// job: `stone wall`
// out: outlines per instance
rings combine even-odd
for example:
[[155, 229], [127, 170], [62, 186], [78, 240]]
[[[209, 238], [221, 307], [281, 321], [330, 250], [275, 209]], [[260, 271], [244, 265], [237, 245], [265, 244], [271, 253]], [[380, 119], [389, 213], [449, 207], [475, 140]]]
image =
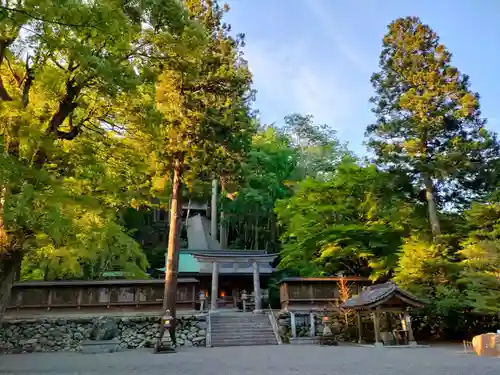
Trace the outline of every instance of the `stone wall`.
[[[291, 320], [290, 313], [286, 312], [282, 312], [277, 316], [278, 326], [278, 331], [284, 343], [285, 342], [289, 342], [290, 337], [292, 336], [291, 324]], [[310, 317], [308, 313], [306, 314], [296, 314], [296, 329], [297, 337], [310, 337]], [[323, 323], [321, 318], [319, 315], [315, 315], [315, 320], [316, 334], [323, 332]]]
[[[357, 342], [358, 338], [358, 334], [356, 322], [354, 314], [349, 316], [349, 324], [346, 324], [344, 315], [334, 312], [328, 312], [328, 326], [335, 337], [340, 341]], [[292, 336], [291, 321], [290, 313], [286, 312], [280, 312], [277, 317], [279, 333], [284, 343], [289, 343]], [[296, 328], [297, 338], [301, 338], [310, 337], [310, 317], [309, 313], [296, 313]], [[370, 316], [362, 316], [363, 334], [367, 339], [371, 339], [373, 335], [372, 325]], [[323, 319], [324, 313], [319, 312], [315, 314], [315, 336], [323, 334], [324, 324]]]
[[[109, 332], [113, 332], [112, 336], [120, 341], [120, 349], [131, 349], [141, 347], [152, 347], [159, 335], [160, 318], [156, 317], [142, 316], [144, 317], [104, 317], [60, 319], [43, 319], [9, 322], [4, 322], [0, 330], [0, 352], [7, 352], [14, 353], [18, 352], [49, 351], [80, 351], [83, 342], [89, 339], [98, 322], [102, 328], [103, 324]], [[177, 326], [177, 344], [181, 346], [205, 346], [207, 323], [204, 316], [193, 316], [189, 317], [181, 317]]]

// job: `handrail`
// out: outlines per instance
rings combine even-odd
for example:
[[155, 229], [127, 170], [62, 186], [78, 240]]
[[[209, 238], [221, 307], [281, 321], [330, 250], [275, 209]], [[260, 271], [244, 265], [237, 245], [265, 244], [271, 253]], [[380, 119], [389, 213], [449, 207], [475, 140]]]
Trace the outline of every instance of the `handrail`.
[[279, 345], [283, 344], [282, 340], [279, 334], [278, 323], [277, 318], [272, 309], [270, 303], [268, 306], [269, 311], [268, 316], [270, 320], [273, 331], [274, 334], [278, 344]]
[[206, 316], [208, 322], [208, 326], [207, 329], [205, 346], [208, 348], [212, 347], [211, 346], [211, 339], [212, 329], [211, 320], [211, 316], [210, 309]]

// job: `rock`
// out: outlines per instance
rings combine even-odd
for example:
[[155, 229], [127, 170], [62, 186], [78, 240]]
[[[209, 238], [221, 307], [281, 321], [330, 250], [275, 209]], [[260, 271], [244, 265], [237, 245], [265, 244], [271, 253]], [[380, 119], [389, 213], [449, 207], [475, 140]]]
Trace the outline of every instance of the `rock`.
[[287, 332], [287, 328], [283, 326], [279, 326], [278, 331], [279, 336], [282, 337], [286, 336]]
[[199, 322], [197, 323], [197, 327], [202, 330], [206, 330], [208, 327], [208, 326], [207, 322], [206, 322], [202, 321], [204, 322]]
[[92, 326], [92, 330], [90, 336], [91, 340], [103, 341], [104, 340], [110, 340], [116, 337], [119, 333], [116, 320], [112, 318], [108, 317], [98, 317]]
[[[120, 349], [150, 346], [154, 346], [159, 335], [160, 322], [157, 316], [116, 318], [111, 317], [85, 318], [34, 319], [28, 322], [24, 321], [12, 323], [4, 323], [0, 330], [0, 349], [1, 353], [44, 351], [80, 351], [89, 337], [95, 341], [96, 337], [105, 341], [110, 337], [115, 337]], [[180, 319], [176, 332], [177, 341], [180, 346], [204, 346], [205, 338], [207, 331], [207, 324], [205, 317], [195, 318], [184, 317]]]

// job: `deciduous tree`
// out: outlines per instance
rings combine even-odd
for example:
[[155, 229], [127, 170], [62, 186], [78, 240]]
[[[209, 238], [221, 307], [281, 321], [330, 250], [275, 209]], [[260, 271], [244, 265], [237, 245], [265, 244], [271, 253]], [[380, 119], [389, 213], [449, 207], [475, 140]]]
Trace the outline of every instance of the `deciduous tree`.
[[[41, 233], [51, 237], [59, 248], [65, 240], [59, 226], [65, 216], [71, 224], [77, 215], [72, 210], [77, 202], [83, 205], [97, 198], [88, 196], [76, 196], [75, 189], [79, 180], [79, 158], [70, 158], [72, 151], [82, 151], [73, 148], [72, 144], [85, 137], [89, 142], [96, 133], [108, 137], [124, 137], [111, 124], [116, 123], [112, 108], [118, 97], [134, 91], [148, 75], [138, 74], [152, 42], [161, 39], [172, 46], [176, 35], [182, 33], [187, 21], [183, 7], [176, 0], [153, 0], [139, 3], [127, 1], [75, 1], [69, 0], [15, 1], [5, 0], [0, 7], [0, 143], [1, 151], [0, 198], [0, 320], [10, 295], [10, 288], [30, 241]], [[81, 182], [82, 193], [98, 194], [97, 201], [109, 207], [105, 192], [86, 188]], [[107, 211], [101, 218], [109, 218]], [[91, 148], [96, 144], [91, 142], [87, 146]]]
[[397, 259], [396, 254], [406, 230], [405, 224], [412, 209], [404, 204], [404, 192], [398, 192], [399, 186], [390, 174], [378, 171], [374, 166], [362, 167], [351, 161], [340, 164], [332, 177], [325, 181], [317, 181], [309, 178], [298, 185], [298, 189], [292, 197], [278, 202], [276, 209], [279, 219], [285, 229], [282, 235], [283, 246], [280, 267], [299, 270], [304, 276], [325, 274], [330, 275], [341, 272], [346, 275], [369, 276], [377, 277], [389, 274]]

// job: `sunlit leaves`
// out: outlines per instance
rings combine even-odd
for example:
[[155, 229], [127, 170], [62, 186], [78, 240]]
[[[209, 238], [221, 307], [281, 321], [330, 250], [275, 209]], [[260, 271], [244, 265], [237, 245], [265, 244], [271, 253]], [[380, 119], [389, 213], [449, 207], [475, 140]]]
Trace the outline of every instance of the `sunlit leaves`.
[[469, 78], [451, 64], [451, 54], [441, 42], [434, 31], [415, 17], [398, 18], [390, 24], [383, 40], [379, 72], [373, 74], [371, 81], [376, 93], [372, 100], [377, 121], [367, 129], [370, 147], [374, 152], [378, 163], [387, 167], [407, 172], [413, 176], [418, 190], [422, 185], [422, 177], [427, 175], [434, 184], [441, 201], [457, 205], [468, 202], [477, 194], [481, 194], [492, 188], [490, 165], [499, 159], [499, 145], [496, 137], [485, 130], [479, 107], [479, 95], [471, 91]]
[[412, 211], [410, 207], [405, 206], [402, 194], [392, 189], [391, 176], [378, 171], [373, 166], [361, 167], [352, 162], [344, 162], [339, 165], [332, 177], [323, 181], [308, 179], [298, 185], [298, 189], [292, 197], [279, 202], [276, 209], [280, 221], [286, 229], [282, 236], [283, 248], [280, 267], [296, 269], [306, 275], [310, 272], [314, 274], [335, 274], [342, 271], [346, 274], [378, 277], [389, 273], [396, 260], [396, 253], [405, 230], [404, 225]]

